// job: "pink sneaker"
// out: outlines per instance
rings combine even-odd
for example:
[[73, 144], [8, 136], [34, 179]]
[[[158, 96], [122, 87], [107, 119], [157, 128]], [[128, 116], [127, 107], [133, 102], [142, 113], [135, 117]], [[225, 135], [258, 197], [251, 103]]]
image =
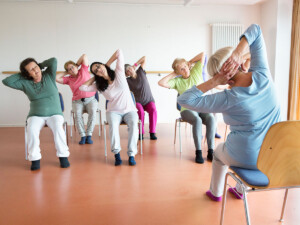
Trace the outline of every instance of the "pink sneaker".
[[206, 193], [206, 194], [211, 200], [219, 202], [223, 199], [222, 198], [221, 196], [219, 197], [214, 196], [209, 189]]
[[228, 191], [234, 195], [237, 199], [243, 199], [243, 194], [239, 193], [235, 187], [233, 188], [229, 188]]

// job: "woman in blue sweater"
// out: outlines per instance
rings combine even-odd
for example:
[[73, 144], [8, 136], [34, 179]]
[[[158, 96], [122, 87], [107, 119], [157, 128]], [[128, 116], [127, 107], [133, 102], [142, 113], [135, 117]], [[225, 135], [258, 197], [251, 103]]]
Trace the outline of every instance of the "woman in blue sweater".
[[[266, 134], [271, 125], [280, 121], [280, 108], [276, 97], [275, 90], [267, 61], [267, 57], [265, 45], [261, 30], [258, 25], [251, 25], [241, 37], [238, 45], [235, 49], [228, 47], [219, 50], [208, 60], [208, 71], [212, 78], [206, 82], [192, 88], [181, 95], [178, 99], [178, 103], [184, 107], [197, 111], [207, 113], [222, 113], [226, 124], [230, 125], [230, 132], [225, 143], [220, 144], [216, 149], [213, 157], [212, 174], [210, 188], [206, 193], [213, 201], [221, 201], [224, 185], [226, 172], [229, 166], [233, 166], [251, 169], [256, 169], [257, 160], [261, 145]], [[248, 72], [244, 72], [240, 66], [244, 62], [243, 55], [250, 46], [251, 64]], [[210, 95], [204, 96], [204, 93], [219, 85], [229, 84], [232, 89]], [[234, 190], [242, 193], [238, 185], [229, 191], [235, 194]]]

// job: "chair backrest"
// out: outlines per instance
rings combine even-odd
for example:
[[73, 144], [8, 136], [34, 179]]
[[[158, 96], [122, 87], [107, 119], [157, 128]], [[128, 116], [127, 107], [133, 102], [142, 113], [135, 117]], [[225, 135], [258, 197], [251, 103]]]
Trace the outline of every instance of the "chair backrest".
[[202, 74], [203, 80], [204, 82], [208, 80], [209, 78], [208, 74], [207, 73], [207, 64], [208, 58], [207, 60], [207, 55], [205, 55], [204, 65], [202, 70]]
[[[135, 105], [136, 103], [135, 98], [133, 92], [130, 92], [131, 94], [132, 99], [134, 103]], [[106, 106], [105, 104], [106, 108], [107, 109], [108, 102], [110, 101], [106, 100]]]
[[64, 103], [63, 98], [61, 93], [59, 91], [59, 95], [61, 107], [62, 112], [64, 112]]
[[99, 96], [98, 91], [96, 91], [95, 98], [99, 103]]
[[263, 142], [261, 148], [258, 158], [257, 165], [258, 169], [262, 172], [268, 177], [270, 182], [268, 188], [284, 187], [293, 186], [300, 186], [300, 121], [286, 121], [277, 123], [271, 126], [265, 137]]
[[[180, 106], [176, 100], [176, 106], [178, 111], [181, 111], [181, 104]], [[181, 95], [178, 93], [177, 97], [179, 97]]]

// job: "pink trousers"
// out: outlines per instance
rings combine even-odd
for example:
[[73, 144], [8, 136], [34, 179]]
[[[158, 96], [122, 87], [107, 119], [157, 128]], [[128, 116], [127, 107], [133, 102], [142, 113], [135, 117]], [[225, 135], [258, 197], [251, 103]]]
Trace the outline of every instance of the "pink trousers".
[[148, 112], [149, 116], [149, 132], [152, 133], [156, 133], [157, 114], [157, 112], [156, 107], [154, 102], [149, 102], [149, 103], [145, 105], [141, 105], [141, 104], [137, 102], [136, 105], [137, 110], [138, 108], [138, 114], [140, 121], [141, 119], [142, 125], [142, 134], [144, 134], [144, 123], [145, 111]]

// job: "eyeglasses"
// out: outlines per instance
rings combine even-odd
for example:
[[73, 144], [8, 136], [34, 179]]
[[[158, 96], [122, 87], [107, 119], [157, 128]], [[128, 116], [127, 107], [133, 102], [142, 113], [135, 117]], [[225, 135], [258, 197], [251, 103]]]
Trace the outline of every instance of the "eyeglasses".
[[67, 69], [68, 72], [73, 71], [75, 67], [72, 65], [71, 67]]
[[34, 67], [30, 69], [30, 73], [31, 72], [37, 71], [38, 67], [38, 65], [34, 66]]
[[97, 73], [100, 69], [100, 64], [96, 64], [98, 65], [95, 65], [96, 69], [95, 68], [94, 72], [96, 75]]

